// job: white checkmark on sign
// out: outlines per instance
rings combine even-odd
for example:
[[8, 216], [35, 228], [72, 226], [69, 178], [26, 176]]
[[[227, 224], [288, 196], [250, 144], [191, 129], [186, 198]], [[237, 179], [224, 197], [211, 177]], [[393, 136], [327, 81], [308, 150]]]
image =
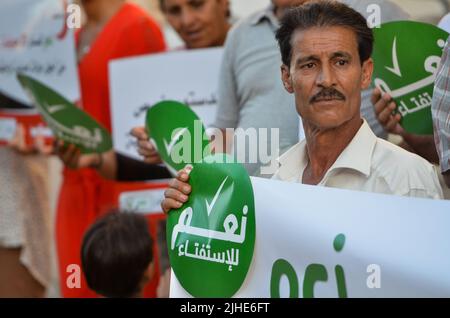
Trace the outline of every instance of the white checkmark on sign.
[[172, 149], [179, 139], [188, 129], [187, 127], [180, 130], [174, 135], [169, 144], [167, 142], [165, 139], [163, 139], [166, 150], [168, 155], [170, 156], [172, 151]]
[[57, 112], [66, 108], [66, 106], [64, 105], [53, 105], [51, 106], [47, 105], [47, 109], [50, 114], [53, 114]]
[[208, 218], [210, 214], [219, 197], [219, 195], [222, 190], [222, 189], [228, 178], [228, 175], [223, 181], [214, 196], [213, 199], [210, 205], [207, 199], [205, 199], [207, 210]]
[[397, 54], [397, 38], [395, 37], [393, 42], [392, 51], [392, 62], [393, 66], [391, 67], [385, 66], [386, 69], [400, 77], [402, 77]]

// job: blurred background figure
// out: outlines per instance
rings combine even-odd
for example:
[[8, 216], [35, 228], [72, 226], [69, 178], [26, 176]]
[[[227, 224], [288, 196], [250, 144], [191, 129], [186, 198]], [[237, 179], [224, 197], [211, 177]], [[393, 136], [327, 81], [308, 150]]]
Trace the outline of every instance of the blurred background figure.
[[[152, 18], [139, 7], [123, 0], [81, 0], [86, 17], [86, 21], [76, 37], [76, 41], [81, 92], [81, 107], [98, 121], [111, 131], [108, 77], [108, 62], [113, 59], [165, 51], [165, 44], [161, 31]], [[65, 167], [63, 173], [63, 179], [58, 201], [56, 221], [56, 237], [61, 293], [63, 297], [94, 297], [95, 293], [90, 290], [83, 279], [81, 283], [81, 288], [70, 289], [66, 283], [67, 274], [66, 269], [71, 264], [80, 264], [80, 250], [82, 237], [86, 229], [100, 215], [113, 207], [114, 183], [103, 179], [94, 169], [86, 168], [78, 171]]]
[[52, 277], [51, 272], [52, 221], [49, 203], [49, 167], [46, 155], [38, 154], [36, 150], [25, 144], [24, 128], [19, 125], [15, 137], [10, 143], [9, 147], [0, 145], [0, 283], [0, 297], [44, 297], [47, 290], [51, 284]]
[[209, 47], [222, 46], [224, 42], [228, 31], [231, 26], [229, 21], [231, 14], [229, 6], [229, 0], [159, 0], [161, 10], [168, 22], [181, 38], [184, 42], [187, 49], [204, 48]]
[[[160, 0], [159, 4], [163, 13], [167, 20], [185, 42], [185, 49], [193, 49], [214, 47], [223, 45], [228, 31], [231, 26], [229, 19], [231, 14], [228, 0]], [[154, 165], [150, 166], [112, 151], [101, 154], [83, 155], [72, 145], [59, 144], [58, 153], [65, 165], [74, 169], [93, 167], [105, 178], [121, 181], [140, 181], [167, 178], [171, 176], [165, 168]], [[161, 163], [158, 153], [148, 141], [148, 137], [144, 127], [137, 129], [136, 134], [142, 139], [149, 158], [148, 163], [153, 164]], [[170, 281], [170, 270], [161, 273], [160, 284], [158, 291], [158, 297], [169, 297], [168, 288]]]
[[[231, 13], [229, 7], [229, 0], [158, 0], [161, 10], [170, 25], [184, 41], [184, 49], [193, 49], [217, 47], [224, 44], [228, 31], [231, 26], [230, 21]], [[96, 168], [103, 177], [123, 181], [133, 181], [155, 179], [171, 176], [166, 172], [156, 167], [149, 168], [140, 162], [111, 151], [101, 154], [85, 155], [81, 156], [79, 150], [72, 145], [68, 145], [59, 149], [59, 155], [63, 162], [75, 169], [83, 168], [91, 166]], [[158, 153], [152, 144], [148, 142], [148, 137], [144, 127], [140, 127], [133, 132], [142, 142], [142, 150], [147, 163], [156, 164], [161, 163]]]
[[446, 43], [439, 70], [436, 77], [433, 96], [433, 100], [431, 108], [434, 128], [434, 139], [436, 148], [439, 158], [440, 170], [448, 189], [450, 189], [450, 83], [450, 36]]

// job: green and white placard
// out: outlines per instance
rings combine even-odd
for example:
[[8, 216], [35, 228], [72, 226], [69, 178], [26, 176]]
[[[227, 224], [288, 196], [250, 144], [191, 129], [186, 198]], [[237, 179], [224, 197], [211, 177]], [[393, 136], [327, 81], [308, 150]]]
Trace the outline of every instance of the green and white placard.
[[401, 125], [407, 132], [426, 135], [433, 133], [431, 113], [431, 107], [434, 83], [443, 50], [448, 33], [433, 25], [411, 21], [397, 21], [383, 24], [378, 29], [374, 29], [375, 42], [373, 57], [375, 65], [373, 77], [375, 85], [392, 96], [397, 105], [397, 112], [402, 115]]
[[200, 161], [205, 157], [211, 154], [211, 150], [209, 144], [209, 139], [206, 134], [204, 126], [198, 116], [186, 105], [182, 103], [174, 101], [164, 101], [154, 105], [147, 111], [146, 120], [146, 124], [152, 141], [155, 145], [162, 159], [169, 169], [173, 173], [182, 169], [188, 164], [192, 165]]
[[53, 132], [56, 138], [75, 145], [80, 148], [82, 153], [106, 152], [112, 148], [112, 141], [110, 135], [106, 129], [94, 119], [65, 98], [50, 88], [38, 81], [24, 74], [18, 74], [18, 80], [46, 122]]
[[205, 158], [202, 162], [196, 164], [190, 174], [190, 183], [193, 189], [188, 201], [179, 209], [170, 212], [167, 219], [167, 240], [171, 265], [178, 280], [186, 291], [195, 297], [231, 297], [239, 290], [246, 278], [253, 256], [255, 241], [255, 212], [253, 192], [250, 179], [243, 166], [237, 163], [232, 163], [232, 158], [227, 155], [217, 154]]

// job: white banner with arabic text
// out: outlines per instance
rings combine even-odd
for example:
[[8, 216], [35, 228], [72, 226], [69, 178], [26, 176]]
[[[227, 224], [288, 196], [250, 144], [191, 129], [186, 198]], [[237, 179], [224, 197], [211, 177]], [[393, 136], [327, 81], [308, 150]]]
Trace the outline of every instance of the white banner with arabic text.
[[[242, 286], [234, 297], [344, 297], [450, 297], [450, 201], [410, 198], [304, 185], [257, 178], [252, 178], [255, 199], [256, 219], [256, 236], [255, 249], [251, 267]], [[171, 297], [191, 297], [180, 285], [172, 271]]]

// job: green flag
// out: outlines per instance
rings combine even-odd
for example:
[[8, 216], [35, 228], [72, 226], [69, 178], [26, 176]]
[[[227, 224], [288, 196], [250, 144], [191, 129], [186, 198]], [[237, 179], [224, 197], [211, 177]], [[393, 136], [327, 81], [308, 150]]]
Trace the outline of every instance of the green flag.
[[28, 76], [22, 74], [18, 74], [18, 79], [24, 89], [54, 134], [56, 138], [75, 145], [85, 154], [90, 153], [109, 151], [112, 147], [112, 141], [110, 135], [106, 129], [94, 119], [85, 112], [80, 109], [53, 90], [40, 82]]
[[382, 24], [380, 28], [374, 29], [375, 44], [373, 54], [375, 68], [373, 76], [374, 84], [384, 92], [388, 92], [393, 98], [397, 105], [397, 112], [402, 115], [401, 125], [407, 132], [426, 135], [433, 134], [433, 130], [431, 114], [431, 106], [434, 82], [444, 46], [448, 33], [435, 26], [424, 23], [409, 21], [398, 21]]

